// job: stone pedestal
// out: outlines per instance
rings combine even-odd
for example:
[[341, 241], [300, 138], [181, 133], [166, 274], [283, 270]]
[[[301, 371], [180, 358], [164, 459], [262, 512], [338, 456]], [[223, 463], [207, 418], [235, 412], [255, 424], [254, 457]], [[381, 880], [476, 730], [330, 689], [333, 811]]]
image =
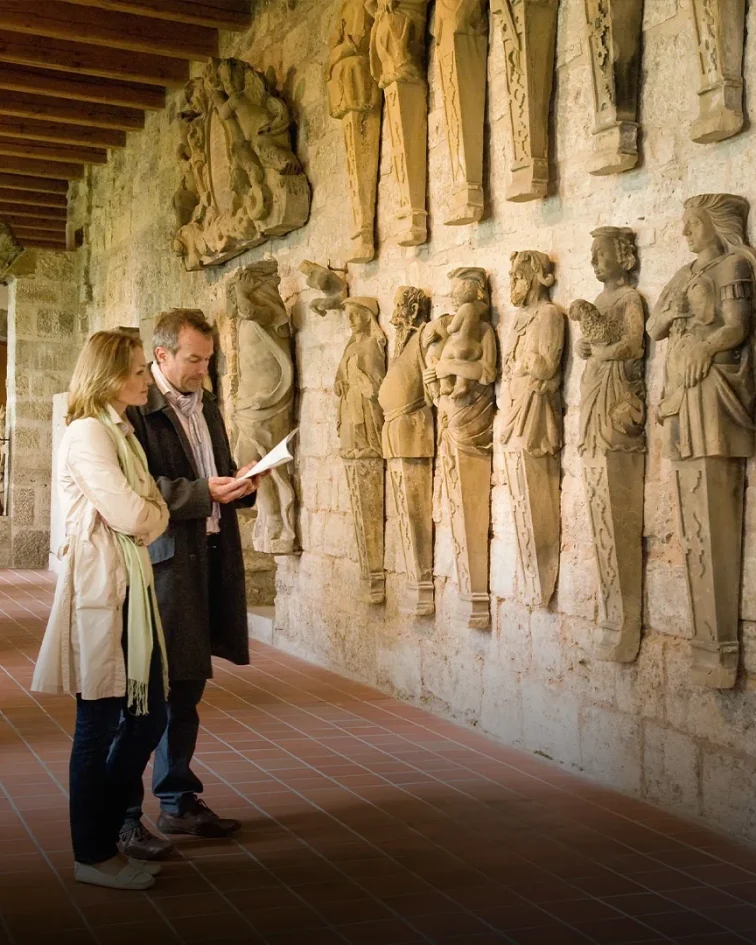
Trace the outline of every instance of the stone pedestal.
[[745, 0], [693, 0], [690, 7], [695, 25], [700, 79], [699, 98], [699, 115], [691, 127], [691, 139], [699, 143], [717, 142], [737, 134], [743, 126], [743, 56], [745, 33]]
[[423, 82], [393, 82], [385, 88], [386, 118], [390, 133], [395, 179], [398, 188], [399, 206], [396, 216], [395, 233], [396, 241], [403, 246], [423, 245], [427, 239], [426, 189], [427, 185], [427, 85]]
[[350, 238], [347, 261], [357, 263], [370, 262], [375, 256], [375, 239], [374, 235], [380, 148], [381, 118], [380, 108], [373, 111], [350, 111], [343, 119], [343, 126], [350, 190], [353, 221], [353, 229]]
[[387, 460], [398, 515], [407, 577], [407, 595], [406, 610], [415, 616], [429, 616], [435, 612], [433, 572], [433, 530], [432, 511], [433, 489], [433, 461], [429, 458]]
[[360, 600], [366, 603], [377, 604], [385, 600], [384, 540], [384, 461], [380, 459], [344, 459], [358, 551], [361, 577]]

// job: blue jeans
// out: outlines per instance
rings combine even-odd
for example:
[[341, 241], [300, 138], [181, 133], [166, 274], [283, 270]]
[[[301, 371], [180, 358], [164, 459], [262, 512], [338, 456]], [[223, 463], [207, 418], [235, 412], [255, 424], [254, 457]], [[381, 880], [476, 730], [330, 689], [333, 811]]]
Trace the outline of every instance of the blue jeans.
[[118, 835], [129, 803], [130, 787], [136, 778], [140, 778], [165, 728], [166, 715], [159, 648], [154, 644], [153, 649], [148, 692], [149, 714], [136, 716], [126, 709], [126, 697], [85, 700], [77, 695], [77, 711], [69, 774], [70, 784], [70, 819], [74, 859], [81, 864], [97, 864], [116, 856]]
[[[179, 817], [184, 811], [184, 799], [203, 792], [203, 785], [191, 769], [190, 764], [195, 750], [199, 728], [199, 719], [197, 707], [203, 697], [206, 680], [171, 681], [167, 707], [167, 724], [155, 752], [153, 772], [153, 794], [160, 800], [161, 808], [165, 813]], [[144, 794], [142, 770], [129, 784], [129, 797], [122, 829], [127, 830], [137, 825], [141, 819]]]

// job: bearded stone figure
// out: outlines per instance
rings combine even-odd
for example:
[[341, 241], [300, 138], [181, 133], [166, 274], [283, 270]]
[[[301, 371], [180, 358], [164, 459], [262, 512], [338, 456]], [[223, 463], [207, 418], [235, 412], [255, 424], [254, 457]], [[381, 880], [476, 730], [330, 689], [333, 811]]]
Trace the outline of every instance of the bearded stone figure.
[[739, 653], [738, 630], [742, 549], [745, 461], [756, 452], [754, 437], [754, 388], [752, 336], [756, 255], [745, 239], [749, 206], [745, 198], [728, 194], [705, 194], [689, 198], [685, 203], [682, 233], [695, 259], [681, 268], [665, 288], [648, 322], [648, 334], [656, 341], [667, 339], [664, 395], [656, 414], [663, 425], [663, 455], [673, 463], [680, 541], [685, 554], [688, 590], [694, 628], [693, 647], [693, 679], [699, 684], [715, 688], [731, 688], [736, 680]]
[[338, 403], [338, 430], [349, 490], [361, 571], [360, 599], [367, 603], [381, 603], [385, 597], [384, 545], [384, 467], [381, 442], [383, 415], [378, 400], [378, 393], [386, 371], [385, 356], [386, 338], [377, 321], [378, 303], [372, 298], [355, 297], [346, 299], [343, 304], [352, 331], [337, 371], [334, 388]]
[[[240, 467], [261, 458], [293, 429], [294, 372], [291, 348], [291, 334], [289, 317], [278, 290], [280, 280], [276, 261], [263, 261], [244, 268], [231, 284], [230, 293], [235, 339], [231, 373], [231, 400], [234, 456]], [[295, 523], [295, 496], [288, 465], [277, 468], [260, 483], [256, 505], [258, 514], [253, 536], [256, 551], [274, 554], [290, 554], [297, 550]]]
[[431, 301], [421, 289], [403, 285], [397, 291], [391, 321], [396, 330], [394, 354], [379, 392], [379, 402], [384, 414], [382, 437], [383, 456], [387, 461], [398, 516], [407, 577], [408, 611], [417, 617], [434, 614], [432, 497], [433, 493], [433, 458], [435, 454], [434, 422], [432, 404], [424, 388], [423, 373], [434, 337], [427, 329]]
[[554, 282], [553, 266], [548, 256], [536, 251], [515, 252], [511, 258], [510, 281], [511, 302], [519, 308], [511, 327], [503, 358], [502, 411], [502, 438], [508, 483], [514, 515], [520, 564], [524, 581], [526, 603], [547, 606], [555, 590], [559, 564], [560, 515], [560, 454], [562, 443], [561, 365], [564, 339], [564, 315], [550, 300], [550, 289]]
[[634, 233], [629, 228], [603, 227], [593, 231], [592, 262], [595, 276], [605, 287], [593, 304], [580, 299], [570, 306], [569, 317], [581, 325], [582, 336], [575, 344], [576, 354], [587, 362], [581, 380], [580, 452], [599, 580], [599, 623], [601, 632], [596, 651], [596, 658], [624, 662], [635, 660], [640, 644], [642, 600], [642, 543], [643, 487], [645, 464], [644, 301], [629, 280], [637, 264]]

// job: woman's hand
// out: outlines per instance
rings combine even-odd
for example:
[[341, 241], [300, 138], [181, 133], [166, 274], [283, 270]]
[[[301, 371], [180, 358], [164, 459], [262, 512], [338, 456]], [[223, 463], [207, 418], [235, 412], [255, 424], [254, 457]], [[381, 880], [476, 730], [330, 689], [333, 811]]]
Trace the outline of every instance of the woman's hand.
[[438, 380], [436, 368], [435, 366], [429, 366], [424, 369], [422, 374], [422, 378], [425, 385], [430, 384]]
[[708, 375], [712, 361], [712, 355], [703, 343], [699, 343], [688, 350], [685, 360], [685, 374], [684, 381], [687, 388], [692, 387], [699, 383]]
[[577, 340], [575, 348], [578, 355], [583, 359], [587, 359], [591, 357], [592, 353], [592, 346], [584, 337]]

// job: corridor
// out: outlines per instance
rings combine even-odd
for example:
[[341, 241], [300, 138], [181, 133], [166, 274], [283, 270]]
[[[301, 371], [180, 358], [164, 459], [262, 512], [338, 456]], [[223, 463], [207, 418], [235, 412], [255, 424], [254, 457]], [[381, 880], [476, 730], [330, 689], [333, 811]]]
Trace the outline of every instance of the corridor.
[[202, 710], [203, 729], [196, 762], [211, 807], [246, 824], [235, 841], [178, 840], [178, 854], [150, 893], [127, 893], [74, 885], [67, 821], [67, 765], [74, 704], [70, 696], [38, 698], [27, 691], [54, 585], [45, 572], [1, 572], [0, 585], [0, 945], [202, 943], [248, 943], [252, 945], [452, 945], [550, 945], [683, 943], [687, 945], [756, 942], [756, 852], [639, 802], [588, 783], [545, 760], [523, 754], [359, 684], [254, 643], [252, 666], [242, 671], [219, 665]]

